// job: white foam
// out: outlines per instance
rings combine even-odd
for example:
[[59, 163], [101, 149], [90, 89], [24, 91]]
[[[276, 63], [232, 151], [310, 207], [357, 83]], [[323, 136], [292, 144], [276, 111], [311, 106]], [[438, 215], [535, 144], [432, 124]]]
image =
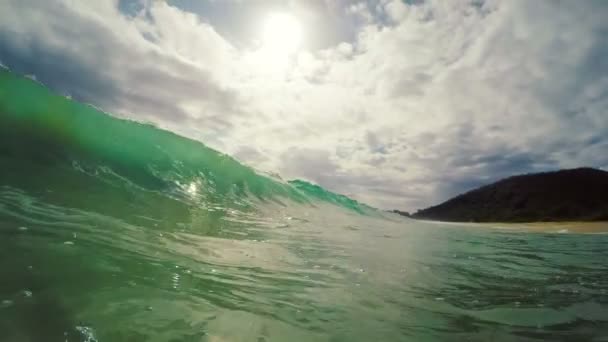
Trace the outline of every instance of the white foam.
[[83, 342], [97, 342], [97, 340], [94, 335], [93, 329], [89, 327], [85, 326], [76, 326], [75, 328], [84, 338]]

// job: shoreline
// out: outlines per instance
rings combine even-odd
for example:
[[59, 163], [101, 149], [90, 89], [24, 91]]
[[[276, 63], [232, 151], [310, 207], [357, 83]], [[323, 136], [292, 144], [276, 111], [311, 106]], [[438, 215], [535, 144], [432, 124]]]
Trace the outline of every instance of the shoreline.
[[423, 220], [417, 220], [423, 222], [437, 224], [441, 224], [494, 229], [527, 232], [563, 233], [608, 233], [608, 221], [567, 221], [561, 222], [557, 221], [539, 222], [461, 222], [445, 221]]
[[588, 222], [581, 221], [577, 222], [540, 222], [518, 223], [478, 223], [479, 225], [486, 226], [496, 229], [515, 230], [538, 232], [561, 233], [608, 233], [608, 221], [604, 221]]

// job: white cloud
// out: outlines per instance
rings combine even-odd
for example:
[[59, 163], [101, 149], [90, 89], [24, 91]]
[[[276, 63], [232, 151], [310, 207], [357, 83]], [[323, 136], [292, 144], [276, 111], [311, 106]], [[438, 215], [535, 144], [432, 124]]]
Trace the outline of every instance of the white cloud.
[[[582, 165], [608, 167], [608, 159], [601, 151], [607, 145], [608, 121], [605, 113], [608, 106], [608, 45], [606, 41], [608, 6], [605, 2], [519, 1], [401, 1], [395, 0], [318, 2], [305, 6], [295, 1], [297, 9], [319, 23], [341, 12], [340, 32], [355, 32], [353, 39], [316, 50], [302, 51], [281, 68], [268, 64], [253, 44], [234, 44], [221, 35], [201, 13], [193, 14], [161, 2], [144, 2], [141, 12], [127, 16], [119, 12], [116, 2], [25, 1], [7, 0], [0, 4], [0, 61], [19, 72], [31, 73], [54, 88], [113, 112], [156, 123], [207, 143], [261, 169], [278, 172], [289, 178], [302, 177], [380, 207], [411, 209], [429, 205], [468, 188], [512, 173]], [[319, 34], [308, 39], [321, 39]]]

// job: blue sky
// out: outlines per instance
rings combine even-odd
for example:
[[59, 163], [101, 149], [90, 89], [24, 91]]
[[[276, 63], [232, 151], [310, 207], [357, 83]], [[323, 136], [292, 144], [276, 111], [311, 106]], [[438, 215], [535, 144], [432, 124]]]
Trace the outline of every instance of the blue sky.
[[[75, 1], [63, 0], [5, 0], [0, 3], [0, 62], [16, 72], [32, 75], [52, 89], [121, 116], [152, 123], [199, 140], [258, 169], [280, 174], [285, 178], [303, 178], [379, 207], [411, 210], [431, 205], [471, 188], [512, 174], [582, 166], [608, 168], [608, 19], [608, 1], [509, 1], [290, 0], [172, 0], [167, 2], [140, 0]], [[271, 13], [283, 13], [298, 23], [303, 38], [295, 51], [268, 50], [263, 30]]]

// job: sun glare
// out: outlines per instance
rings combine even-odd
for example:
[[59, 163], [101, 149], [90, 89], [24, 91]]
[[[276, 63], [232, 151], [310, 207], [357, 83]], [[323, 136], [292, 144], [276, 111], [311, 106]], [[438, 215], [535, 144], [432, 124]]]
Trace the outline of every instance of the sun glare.
[[302, 39], [302, 27], [296, 18], [292, 15], [285, 13], [273, 13], [268, 15], [264, 22], [262, 36], [263, 48], [269, 50], [278, 55], [288, 55], [296, 51], [300, 46]]

